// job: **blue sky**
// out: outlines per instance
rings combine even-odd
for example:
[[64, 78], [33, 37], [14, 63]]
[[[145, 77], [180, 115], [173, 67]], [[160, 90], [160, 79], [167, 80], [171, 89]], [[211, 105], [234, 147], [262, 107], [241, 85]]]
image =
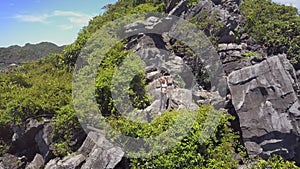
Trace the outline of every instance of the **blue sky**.
[[280, 4], [290, 5], [298, 8], [298, 12], [300, 8], [300, 0], [273, 0], [271, 1], [276, 2]]
[[37, 43], [45, 41], [53, 42], [59, 45], [69, 44], [74, 41], [77, 36], [77, 34], [83, 26], [87, 25], [89, 20], [103, 12], [102, 7], [107, 4], [114, 3], [118, 0], [0, 0], [0, 20], [1, 24], [0, 29], [0, 47], [6, 47], [12, 45], [18, 45], [22, 46], [28, 43]]
[[[47, 41], [62, 45], [71, 43], [75, 40], [80, 29], [87, 24], [90, 19], [102, 13], [103, 11], [102, 7], [107, 4], [114, 3], [118, 0], [0, 0], [0, 20], [1, 24], [0, 29], [0, 47], [5, 47], [13, 45], [18, 45], [22, 46], [28, 43], [37, 43]], [[272, 0], [282, 4], [292, 5], [300, 9], [300, 0]]]

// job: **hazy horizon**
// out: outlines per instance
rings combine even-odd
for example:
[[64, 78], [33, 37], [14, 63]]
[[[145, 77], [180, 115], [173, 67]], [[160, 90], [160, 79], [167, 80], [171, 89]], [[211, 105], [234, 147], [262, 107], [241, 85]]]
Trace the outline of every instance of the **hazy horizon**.
[[[27, 1], [9, 0], [7, 1], [1, 1], [0, 20], [2, 24], [0, 28], [0, 37], [1, 35], [0, 47], [7, 47], [17, 45], [21, 47], [28, 43], [33, 44], [37, 44], [43, 42], [50, 42], [60, 46], [66, 45], [74, 42], [78, 34], [82, 27], [87, 26], [89, 21], [94, 17], [100, 15], [105, 11], [102, 9], [105, 5], [114, 3], [118, 0], [87, 0], [89, 1], [77, 0], [70, 1], [64, 0], [61, 1], [57, 0], [33, 0]], [[300, 9], [300, 0], [272, 0], [275, 2], [282, 4], [291, 5]]]
[[36, 44], [43, 42], [50, 42], [60, 46], [66, 45], [72, 43], [76, 38], [81, 28], [88, 25], [88, 22], [94, 17], [100, 15], [105, 11], [102, 9], [105, 5], [114, 3], [118, 0], [90, 0], [86, 1], [80, 0], [74, 0], [70, 1], [66, 0], [31, 0], [29, 1], [9, 0], [7, 1], [1, 1], [0, 19], [1, 23], [0, 32], [1, 39], [0, 43], [0, 47], [7, 47], [15, 45], [23, 46], [27, 43]]

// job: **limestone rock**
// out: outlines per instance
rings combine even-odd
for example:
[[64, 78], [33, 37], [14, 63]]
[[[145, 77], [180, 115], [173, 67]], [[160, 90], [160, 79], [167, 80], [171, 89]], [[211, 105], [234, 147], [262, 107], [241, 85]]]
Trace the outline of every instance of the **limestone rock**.
[[[187, 0], [182, 0], [177, 4], [178, 5], [174, 7], [169, 13], [169, 15], [178, 16], [178, 17], [182, 15], [182, 13], [187, 11], [188, 9], [188, 7]], [[175, 1], [177, 0], [173, 0], [171, 1]]]
[[[254, 156], [259, 155], [263, 157], [267, 157], [274, 153], [279, 154], [288, 159], [294, 159], [295, 155], [296, 147], [299, 146], [299, 123], [300, 113], [299, 109], [300, 105], [294, 87], [296, 82], [295, 79], [295, 72], [290, 70], [291, 65], [289, 63], [285, 55], [279, 55], [267, 59], [258, 64], [235, 71], [230, 74], [228, 78], [229, 87], [232, 97], [232, 102], [239, 117], [244, 141], [248, 152], [250, 156]], [[300, 158], [295, 160], [300, 163]]]
[[56, 158], [51, 160], [46, 164], [45, 169], [62, 169], [57, 165], [59, 164], [57, 164], [60, 159], [58, 158]]
[[89, 154], [96, 145], [95, 141], [97, 138], [97, 134], [94, 132], [90, 132], [83, 143], [81, 147], [78, 149], [77, 153], [79, 154], [83, 154], [84, 156], [88, 156]]
[[89, 137], [93, 137], [92, 141], [96, 141], [96, 145], [93, 148], [91, 152], [90, 152], [86, 161], [82, 167], [82, 169], [93, 169], [104, 168], [102, 169], [109, 168], [114, 168], [118, 163], [122, 161], [124, 154], [123, 150], [119, 147], [114, 146], [114, 145], [107, 140], [104, 135], [99, 135], [93, 132], [90, 132], [88, 136]]
[[13, 130], [14, 132], [14, 134], [12, 138], [12, 146], [10, 151], [12, 154], [16, 154], [18, 152], [22, 152], [22, 155], [25, 155], [28, 160], [32, 160], [38, 151], [36, 147], [36, 143], [35, 138], [36, 136], [39, 132], [43, 128], [44, 122], [40, 122], [34, 119], [29, 119], [28, 121], [18, 126], [14, 126]]
[[49, 161], [53, 156], [52, 151], [50, 149], [50, 139], [53, 128], [51, 124], [49, 123], [48, 123], [44, 125], [43, 129], [42, 129], [37, 133], [35, 137], [35, 141], [39, 150], [39, 153], [42, 155], [45, 160], [45, 161]]
[[42, 155], [38, 154], [37, 153], [33, 160], [29, 165], [27, 165], [25, 169], [42, 169], [44, 165], [44, 159]]
[[0, 166], [5, 169], [14, 169], [25, 168], [26, 163], [25, 162], [26, 159], [22, 158], [23, 157], [18, 157], [11, 154], [5, 154], [1, 157], [0, 158]]
[[78, 168], [82, 165], [86, 158], [86, 157], [81, 154], [77, 155], [68, 157], [67, 158], [63, 160], [58, 162], [59, 165], [60, 163], [61, 168], [71, 168], [69, 169], [73, 168], [71, 169], [75, 168], [74, 169]]

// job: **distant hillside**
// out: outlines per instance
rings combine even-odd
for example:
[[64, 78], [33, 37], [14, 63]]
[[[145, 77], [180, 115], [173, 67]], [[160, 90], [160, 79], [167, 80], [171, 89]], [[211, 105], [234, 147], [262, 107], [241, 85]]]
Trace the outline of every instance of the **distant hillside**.
[[38, 44], [31, 44], [27, 43], [24, 47], [16, 46], [18, 45], [11, 46], [7, 48], [0, 48], [0, 67], [4, 67], [10, 64], [16, 63], [16, 64], [27, 61], [31, 61], [36, 60], [42, 58], [51, 53], [58, 53], [62, 51], [64, 47], [64, 46], [61, 47], [49, 42], [42, 42]]

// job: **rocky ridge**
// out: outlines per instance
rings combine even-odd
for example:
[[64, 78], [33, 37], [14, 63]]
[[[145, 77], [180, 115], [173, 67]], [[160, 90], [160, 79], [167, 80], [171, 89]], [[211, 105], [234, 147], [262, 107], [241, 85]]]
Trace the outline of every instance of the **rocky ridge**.
[[[237, 120], [234, 127], [242, 133], [242, 141], [245, 146], [250, 157], [260, 156], [266, 158], [273, 154], [278, 154], [289, 160], [294, 160], [300, 165], [299, 138], [299, 121], [300, 113], [299, 109], [298, 82], [295, 71], [284, 54], [273, 56], [268, 56], [265, 49], [247, 34], [238, 34], [242, 29], [245, 20], [239, 9], [240, 0], [221, 0], [201, 1], [191, 9], [187, 9], [187, 4], [184, 0], [175, 5], [171, 5], [170, 13], [186, 19], [190, 19], [205, 11], [219, 11], [219, 22], [225, 23], [223, 28], [214, 34], [220, 37], [217, 48], [226, 76], [229, 89], [226, 98], [226, 107], [229, 113], [236, 116]], [[9, 133], [14, 144], [15, 153], [5, 155], [0, 160], [0, 168], [26, 168], [30, 169], [49, 168], [130, 168], [122, 149], [113, 145], [103, 136], [91, 131], [85, 139], [84, 133], [78, 141], [80, 147], [73, 155], [63, 158], [53, 158], [51, 154], [51, 146], [47, 140], [48, 136], [51, 131], [51, 126], [48, 121], [42, 122], [31, 120]], [[205, 104], [210, 104], [220, 95], [200, 87], [191, 92], [178, 86], [178, 81], [171, 75], [182, 71], [183, 63], [189, 64], [189, 58], [180, 57], [177, 53], [167, 52], [171, 47], [167, 34], [161, 35], [142, 34], [131, 37], [130, 42], [124, 47], [134, 50], [137, 55], [148, 59], [155, 58], [164, 59], [168, 57], [164, 65], [154, 65], [158, 62], [149, 62], [146, 69], [149, 93], [155, 96], [151, 106], [138, 112], [137, 116], [143, 116], [143, 121], [151, 121], [152, 117], [158, 112], [159, 88], [156, 80], [164, 73], [170, 80], [172, 97], [169, 101], [169, 107], [175, 109], [183, 107], [197, 107], [197, 105], [188, 105], [192, 101], [183, 102], [178, 95], [192, 96], [198, 105]], [[158, 23], [158, 19], [152, 15], [147, 21], [139, 22], [139, 28], [144, 28], [150, 24], [154, 25]], [[128, 25], [128, 30], [135, 30], [137, 24]], [[257, 54], [247, 58], [249, 52]], [[19, 149], [23, 150], [21, 154], [16, 153]], [[92, 140], [98, 140], [97, 144]]]
[[3, 68], [9, 66], [16, 66], [22, 63], [23, 62], [28, 62], [43, 58], [49, 54], [54, 53], [59, 53], [63, 51], [64, 46], [58, 46], [55, 44], [48, 42], [40, 42], [42, 43], [34, 44], [30, 44], [28, 43], [21, 47], [16, 45], [5, 48], [4, 47], [0, 47], [0, 68]]

